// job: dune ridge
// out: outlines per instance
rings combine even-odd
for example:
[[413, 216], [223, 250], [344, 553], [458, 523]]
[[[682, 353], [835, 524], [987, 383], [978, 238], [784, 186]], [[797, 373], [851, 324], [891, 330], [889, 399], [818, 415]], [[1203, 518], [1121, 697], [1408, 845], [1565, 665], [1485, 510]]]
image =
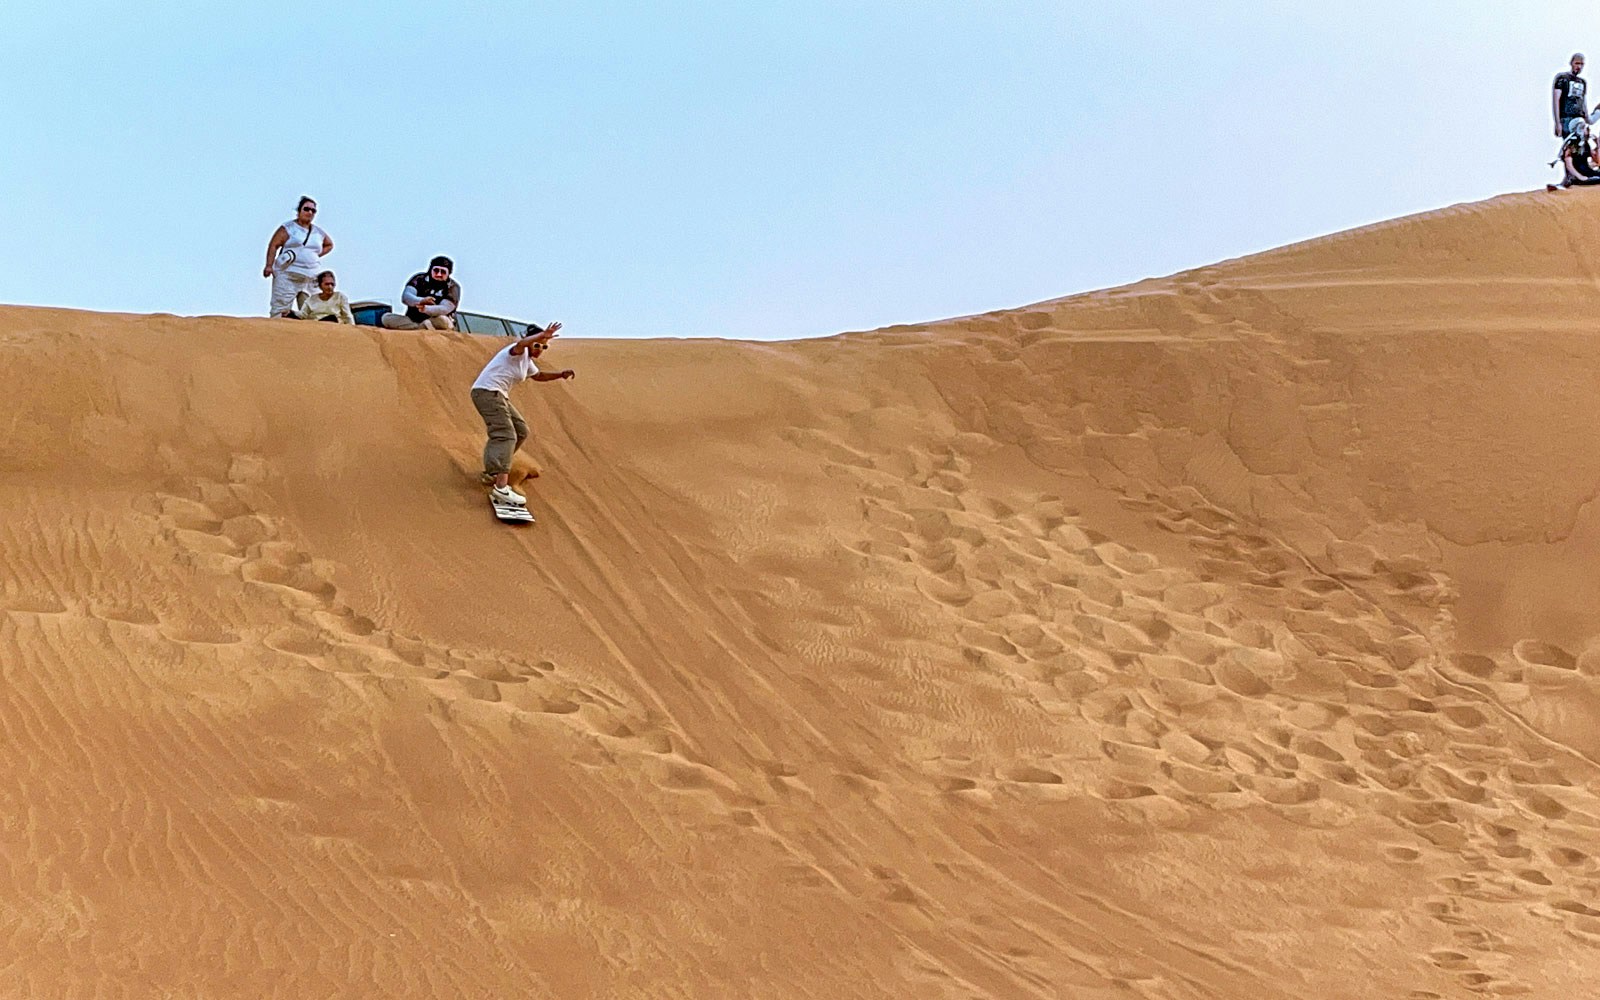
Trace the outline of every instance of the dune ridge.
[[0, 308], [0, 365], [9, 401], [0, 456], [0, 995], [36, 997], [1354, 997], [1563, 996], [1600, 981], [1600, 627], [1596, 627], [1600, 421], [1596, 203], [1570, 193], [1504, 196], [1132, 285], [974, 317], [791, 343], [562, 341], [553, 355], [578, 381], [518, 390], [535, 439], [517, 466], [541, 523], [514, 531], [490, 519], [474, 477], [481, 432], [465, 391], [493, 345], [467, 337], [236, 320]]

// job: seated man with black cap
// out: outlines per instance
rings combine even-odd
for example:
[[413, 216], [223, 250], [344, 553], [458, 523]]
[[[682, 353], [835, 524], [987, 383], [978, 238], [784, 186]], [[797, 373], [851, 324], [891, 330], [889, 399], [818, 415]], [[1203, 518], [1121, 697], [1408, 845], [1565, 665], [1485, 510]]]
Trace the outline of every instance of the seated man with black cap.
[[410, 278], [402, 292], [402, 303], [406, 307], [404, 314], [389, 313], [383, 316], [381, 322], [384, 327], [391, 329], [416, 329], [426, 327], [450, 331], [455, 328], [452, 315], [460, 306], [461, 288], [452, 277], [453, 263], [449, 257], [437, 256], [432, 259], [428, 271], [417, 273]]

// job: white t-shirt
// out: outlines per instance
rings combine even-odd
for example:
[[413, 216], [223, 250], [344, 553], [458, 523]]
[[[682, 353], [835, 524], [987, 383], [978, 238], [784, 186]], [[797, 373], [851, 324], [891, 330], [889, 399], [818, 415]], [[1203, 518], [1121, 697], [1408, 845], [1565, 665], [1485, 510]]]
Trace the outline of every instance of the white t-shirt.
[[496, 353], [482, 371], [473, 385], [472, 389], [488, 389], [508, 396], [511, 388], [518, 383], [531, 377], [539, 372], [530, 351], [526, 349], [518, 355], [511, 355], [511, 345]]
[[326, 233], [314, 224], [308, 229], [294, 220], [289, 220], [282, 227], [288, 235], [287, 241], [279, 251], [275, 260], [276, 270], [310, 276], [314, 276], [322, 270], [321, 255], [325, 247]]

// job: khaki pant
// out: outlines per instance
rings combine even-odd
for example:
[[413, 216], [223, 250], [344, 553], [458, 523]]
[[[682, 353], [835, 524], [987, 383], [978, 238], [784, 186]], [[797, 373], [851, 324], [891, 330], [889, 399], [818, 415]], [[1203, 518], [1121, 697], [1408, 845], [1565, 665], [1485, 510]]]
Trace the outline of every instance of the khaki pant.
[[383, 315], [380, 321], [381, 326], [388, 329], [409, 330], [428, 328], [443, 330], [451, 330], [455, 329], [453, 317], [449, 315], [429, 316], [419, 323], [410, 319], [403, 312], [397, 313], [392, 312]]
[[505, 395], [490, 389], [474, 388], [470, 393], [475, 407], [484, 421], [488, 434], [483, 454], [484, 470], [493, 476], [509, 472], [511, 461], [515, 451], [521, 448], [529, 435], [528, 427], [523, 418]]
[[316, 289], [313, 276], [275, 269], [272, 277], [269, 316], [274, 317], [288, 316], [294, 306], [298, 295], [312, 292]]

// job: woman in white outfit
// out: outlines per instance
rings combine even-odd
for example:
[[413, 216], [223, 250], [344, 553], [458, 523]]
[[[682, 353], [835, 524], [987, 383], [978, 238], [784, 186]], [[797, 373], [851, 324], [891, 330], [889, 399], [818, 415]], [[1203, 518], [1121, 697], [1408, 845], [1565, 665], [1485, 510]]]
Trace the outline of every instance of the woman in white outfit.
[[323, 271], [322, 258], [331, 252], [334, 244], [326, 232], [313, 223], [318, 207], [313, 199], [303, 196], [299, 201], [296, 217], [277, 228], [268, 244], [263, 276], [272, 278], [269, 317], [289, 316], [299, 293], [314, 293], [316, 276]]

